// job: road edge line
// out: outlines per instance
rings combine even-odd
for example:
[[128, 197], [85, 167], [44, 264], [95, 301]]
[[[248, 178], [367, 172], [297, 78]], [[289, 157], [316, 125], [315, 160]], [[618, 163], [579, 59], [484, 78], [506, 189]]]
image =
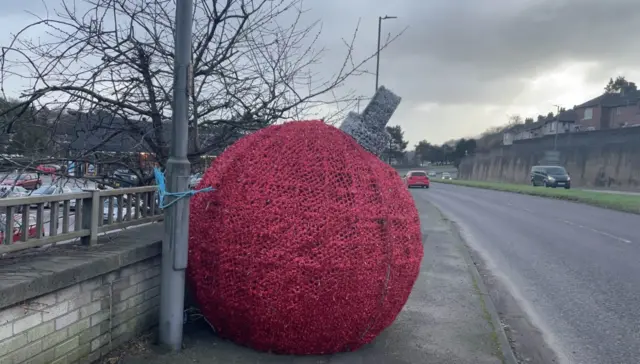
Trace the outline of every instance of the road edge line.
[[480, 297], [484, 304], [485, 308], [489, 315], [497, 337], [504, 364], [518, 364], [518, 362], [505, 332], [497, 310], [480, 274], [472, 258], [465, 240], [461, 233], [459, 225], [454, 221], [450, 219], [434, 204], [427, 200], [422, 200], [435, 208], [444, 220], [451, 228], [458, 241], [468, 269], [472, 275], [480, 293]]

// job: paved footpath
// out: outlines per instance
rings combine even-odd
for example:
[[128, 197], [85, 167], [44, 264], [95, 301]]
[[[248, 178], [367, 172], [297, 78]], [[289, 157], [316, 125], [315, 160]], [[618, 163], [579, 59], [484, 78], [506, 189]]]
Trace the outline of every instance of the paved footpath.
[[482, 283], [478, 286], [473, 269], [468, 263], [466, 248], [451, 226], [432, 204], [421, 202], [419, 206], [425, 250], [420, 276], [406, 305], [394, 324], [382, 333], [374, 342], [355, 352], [326, 356], [302, 357], [280, 356], [256, 352], [217, 338], [202, 321], [190, 324], [185, 329], [184, 350], [178, 354], [163, 354], [152, 345], [130, 345], [128, 352], [115, 352], [111, 357], [120, 357], [121, 361], [110, 361], [128, 364], [180, 364], [184, 363], [233, 364], [265, 364], [269, 363], [314, 364], [412, 364], [416, 363], [443, 364], [492, 364], [504, 362], [500, 343], [503, 335], [493, 330], [498, 324], [490, 312], [493, 307], [480, 292], [483, 287]]

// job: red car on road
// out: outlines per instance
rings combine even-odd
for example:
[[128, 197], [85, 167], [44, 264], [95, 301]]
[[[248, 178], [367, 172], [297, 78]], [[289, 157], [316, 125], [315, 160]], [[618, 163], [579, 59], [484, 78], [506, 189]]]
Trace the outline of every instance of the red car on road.
[[32, 190], [36, 189], [40, 187], [42, 183], [36, 174], [26, 173], [28, 174], [14, 175], [9, 175], [1, 179], [1, 184], [5, 186], [19, 186], [24, 188], [28, 190]]
[[416, 187], [423, 188], [429, 188], [430, 182], [428, 175], [425, 171], [409, 171], [405, 178], [405, 182], [408, 188]]

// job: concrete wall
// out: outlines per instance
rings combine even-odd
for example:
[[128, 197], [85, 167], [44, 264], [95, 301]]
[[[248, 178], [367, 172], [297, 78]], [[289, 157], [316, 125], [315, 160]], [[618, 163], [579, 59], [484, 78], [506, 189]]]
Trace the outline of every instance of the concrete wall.
[[[557, 142], [557, 149], [560, 153], [560, 163], [566, 167], [571, 176], [574, 186], [636, 190], [640, 190], [640, 128], [623, 128], [606, 130], [558, 135]], [[501, 147], [485, 154], [480, 154], [463, 160], [459, 169], [459, 178], [467, 179], [521, 183], [529, 183], [529, 169], [543, 160], [545, 151], [551, 151], [554, 147], [554, 135], [541, 138], [515, 142], [510, 146]]]
[[[8, 264], [0, 270], [0, 328], [0, 363], [16, 364], [27, 363], [33, 364], [90, 363], [97, 361], [107, 353], [142, 332], [157, 324], [158, 307], [159, 303], [160, 245], [158, 239], [120, 238], [121, 242], [110, 242], [93, 249], [62, 250], [52, 255], [8, 259]], [[18, 280], [15, 273], [25, 272], [25, 267], [29, 267], [29, 274]], [[139, 235], [149, 237], [149, 232], [136, 231]]]

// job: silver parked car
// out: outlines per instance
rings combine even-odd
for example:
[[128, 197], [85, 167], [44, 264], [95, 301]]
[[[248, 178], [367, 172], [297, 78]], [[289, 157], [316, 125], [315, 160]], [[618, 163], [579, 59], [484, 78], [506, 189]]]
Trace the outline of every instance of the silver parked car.
[[[39, 188], [32, 192], [30, 196], [34, 197], [37, 196], [48, 196], [59, 195], [63, 194], [72, 193], [71, 188], [67, 187], [60, 186], [54, 185], [46, 185], [48, 186], [43, 186]], [[44, 205], [45, 209], [50, 207], [50, 202], [45, 202]], [[37, 206], [37, 204], [32, 204], [32, 206]]]
[[24, 188], [20, 186], [0, 186], [0, 198], [14, 198], [25, 197], [29, 195], [29, 191]]
[[[117, 199], [112, 199], [112, 213], [111, 215], [114, 223], [117, 221], [118, 211], [122, 207], [122, 217], [123, 221], [131, 220], [133, 216], [135, 216], [136, 211], [137, 207], [133, 204], [129, 213], [128, 214], [126, 206], [119, 206]], [[109, 218], [109, 200], [105, 199], [103, 203], [103, 222], [108, 222]]]

